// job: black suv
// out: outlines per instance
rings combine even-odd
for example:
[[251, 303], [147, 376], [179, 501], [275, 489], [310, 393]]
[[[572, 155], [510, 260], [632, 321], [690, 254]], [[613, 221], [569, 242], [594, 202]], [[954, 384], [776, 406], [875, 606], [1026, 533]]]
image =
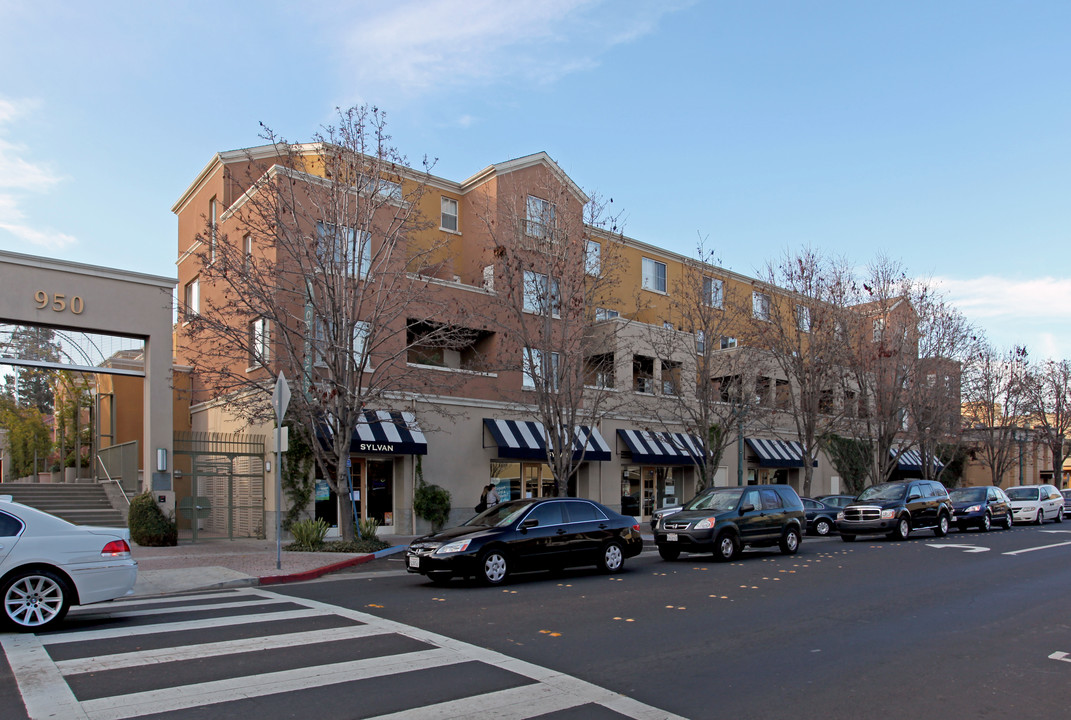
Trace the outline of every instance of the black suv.
[[794, 490], [785, 484], [757, 486], [712, 488], [705, 491], [684, 505], [680, 511], [662, 518], [655, 529], [655, 540], [660, 556], [667, 561], [675, 560], [681, 552], [713, 552], [716, 559], [723, 561], [734, 560], [745, 546], [760, 547], [778, 545], [784, 554], [795, 554], [798, 550], [806, 524], [803, 504]]
[[838, 514], [837, 527], [844, 541], [852, 542], [858, 534], [885, 534], [891, 539], [906, 539], [913, 530], [932, 529], [936, 537], [946, 536], [952, 521], [954, 510], [946, 489], [940, 482], [925, 480], [910, 480], [883, 483], [866, 488], [855, 500]]

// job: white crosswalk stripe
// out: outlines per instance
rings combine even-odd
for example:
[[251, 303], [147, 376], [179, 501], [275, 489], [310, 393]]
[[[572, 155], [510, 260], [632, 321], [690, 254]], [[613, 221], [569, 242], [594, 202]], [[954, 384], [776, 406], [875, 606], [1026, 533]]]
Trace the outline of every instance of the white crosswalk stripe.
[[[93, 607], [73, 610], [70, 617], [87, 623], [85, 629], [39, 636], [0, 634], [0, 646], [6, 654], [31, 720], [53, 719], [120, 720], [303, 691], [405, 673], [434, 671], [463, 663], [482, 663], [516, 677], [516, 687], [500, 688], [380, 715], [377, 719], [524, 718], [596, 704], [625, 717], [647, 720], [677, 716], [564, 674], [430, 632], [354, 610], [252, 588], [226, 592], [112, 603], [105, 611]], [[357, 642], [373, 637], [399, 638], [409, 645], [391, 654], [357, 659], [336, 659], [328, 664], [264, 671], [249, 675], [198, 678], [195, 682], [146, 689], [143, 685], [123, 694], [78, 699], [79, 681], [101, 671], [133, 671], [149, 667], [167, 673], [169, 663], [229, 662], [231, 656], [338, 642]], [[273, 622], [263, 635], [201, 642], [182, 640], [192, 634]], [[127, 643], [122, 652], [100, 654], [107, 642], [158, 634], [168, 646], [156, 648]], [[305, 630], [287, 625], [312, 618], [333, 619], [342, 626]], [[199, 619], [183, 619], [183, 613], [204, 612], [215, 616]], [[79, 643], [93, 644], [86, 656], [77, 656]], [[90, 628], [93, 618], [107, 620], [109, 627]], [[64, 651], [55, 661], [48, 650]], [[145, 618], [149, 624], [123, 624]], [[238, 634], [250, 635], [250, 628]]]

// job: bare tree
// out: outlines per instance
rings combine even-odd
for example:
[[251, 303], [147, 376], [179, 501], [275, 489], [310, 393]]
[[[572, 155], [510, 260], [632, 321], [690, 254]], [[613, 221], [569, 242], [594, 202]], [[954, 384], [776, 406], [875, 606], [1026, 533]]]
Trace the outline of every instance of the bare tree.
[[1019, 425], [1028, 407], [1028, 398], [1025, 392], [1024, 378], [1027, 368], [1027, 349], [1019, 345], [1001, 353], [988, 344], [983, 344], [977, 351], [972, 363], [965, 376], [964, 391], [967, 418], [970, 422], [969, 438], [974, 447], [975, 455], [983, 465], [990, 470], [993, 485], [1000, 485], [1004, 476], [1013, 466], [1017, 458], [1016, 445], [1025, 429]]
[[1052, 455], [1052, 467], [1054, 482], [1061, 483], [1063, 461], [1071, 452], [1067, 439], [1071, 426], [1071, 364], [1066, 360], [1047, 360], [1041, 363], [1032, 364], [1028, 370], [1024, 385], [1027, 396], [1028, 408], [1036, 433], [1042, 443], [1049, 447]]
[[[339, 111], [337, 125], [325, 127], [310, 144], [291, 144], [265, 128], [263, 137], [270, 144], [229, 167], [230, 181], [240, 185], [235, 199], [218, 218], [209, 217], [193, 251], [199, 266], [199, 307], [185, 306], [179, 341], [206, 397], [225, 399], [230, 412], [250, 423], [271, 418], [269, 400], [280, 371], [297, 380], [288, 415], [301, 426], [315, 429], [314, 458], [332, 490], [341, 497], [351, 496], [346, 466], [354, 428], [368, 420], [364, 411], [408, 408], [433, 381], [406, 365], [408, 354], [415, 346], [448, 346], [465, 333], [444, 320], [456, 316], [454, 304], [433, 277], [444, 254], [441, 234], [424, 232], [430, 227], [420, 211], [431, 164], [426, 158], [420, 171], [410, 169], [407, 161], [390, 142], [384, 112], [365, 106]], [[342, 502], [339, 526], [343, 539], [353, 539], [355, 530], [351, 504]]]
[[523, 413], [531, 410], [544, 429], [550, 467], [560, 496], [567, 495], [569, 481], [583, 462], [591, 439], [588, 433], [615, 407], [616, 345], [624, 314], [614, 291], [620, 278], [619, 232], [616, 219], [608, 213], [608, 203], [586, 197], [554, 166], [541, 168], [520, 178], [500, 178], [498, 195], [479, 211], [490, 245], [494, 294], [472, 312], [502, 336], [495, 367], [521, 376], [522, 393], [505, 392]]
[[759, 415], [764, 406], [775, 403], [769, 381], [768, 354], [737, 346], [735, 336], [740, 325], [739, 310], [742, 303], [727, 296], [731, 289], [724, 272], [718, 269], [715, 253], [700, 239], [693, 258], [683, 262], [682, 275], [669, 295], [667, 310], [661, 322], [646, 325], [645, 339], [662, 363], [662, 381], [663, 411], [656, 413], [665, 431], [681, 428], [694, 437], [694, 444], [680, 448], [690, 456], [696, 468], [696, 492], [713, 485], [717, 469], [727, 448], [735, 442], [740, 442], [744, 427]]
[[790, 385], [790, 391], [784, 394], [785, 409], [803, 451], [802, 494], [810, 495], [813, 476], [813, 464], [817, 460], [823, 438], [844, 426], [845, 405], [837, 395], [843, 384], [849, 336], [848, 309], [853, 289], [853, 277], [846, 262], [825, 257], [813, 249], [805, 249], [795, 254], [786, 253], [777, 264], [768, 264], [760, 280], [754, 284], [750, 306], [751, 316], [749, 345], [770, 352], [769, 357]]

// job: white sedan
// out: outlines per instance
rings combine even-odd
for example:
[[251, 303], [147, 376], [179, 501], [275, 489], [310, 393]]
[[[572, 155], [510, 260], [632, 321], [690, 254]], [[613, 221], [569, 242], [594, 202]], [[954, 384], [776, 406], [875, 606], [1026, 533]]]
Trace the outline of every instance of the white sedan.
[[1009, 488], [1006, 493], [1011, 501], [1014, 521], [1043, 524], [1045, 520], [1052, 520], [1062, 523], [1064, 499], [1060, 492], [1052, 485], [1043, 484], [1041, 485], [1026, 485]]
[[74, 525], [50, 514], [12, 501], [11, 496], [0, 496], [0, 600], [3, 604], [2, 619], [17, 631], [41, 631], [54, 626], [63, 619], [71, 605], [84, 605], [131, 595], [136, 581], [137, 563], [131, 558], [129, 529]]

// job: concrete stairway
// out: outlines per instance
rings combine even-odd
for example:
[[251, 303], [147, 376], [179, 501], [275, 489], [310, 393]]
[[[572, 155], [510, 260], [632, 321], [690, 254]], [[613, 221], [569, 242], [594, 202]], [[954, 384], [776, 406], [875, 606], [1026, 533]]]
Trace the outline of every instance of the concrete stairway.
[[76, 483], [67, 484], [1, 483], [0, 488], [0, 495], [11, 495], [14, 501], [50, 513], [77, 525], [91, 525], [115, 527], [126, 527], [125, 513], [114, 508], [110, 502], [102, 486], [98, 484]]

